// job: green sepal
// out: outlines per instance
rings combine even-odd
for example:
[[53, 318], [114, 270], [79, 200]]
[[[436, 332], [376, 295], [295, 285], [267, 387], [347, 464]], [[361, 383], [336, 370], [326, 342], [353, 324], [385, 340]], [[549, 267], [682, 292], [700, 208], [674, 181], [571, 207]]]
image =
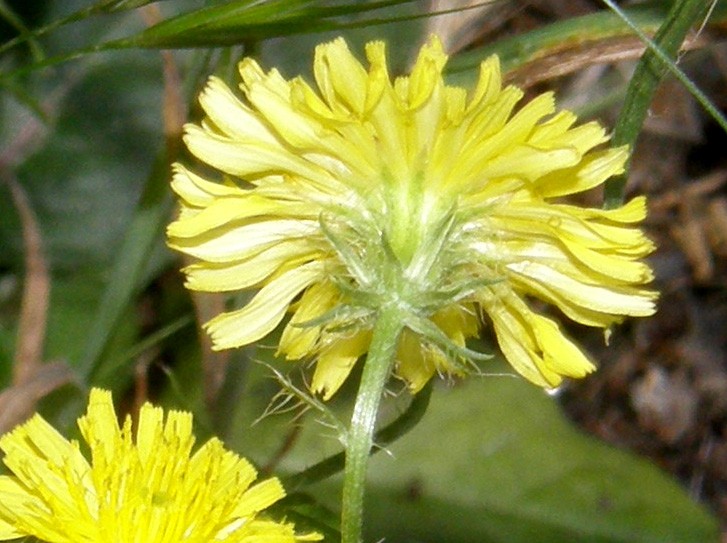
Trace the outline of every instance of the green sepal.
[[319, 224], [322, 232], [326, 238], [331, 244], [351, 275], [358, 284], [365, 288], [375, 284], [375, 277], [372, 277], [369, 270], [370, 269], [362, 259], [356, 252], [351, 245], [347, 244], [343, 235], [334, 231], [329, 223], [325, 214], [321, 213], [319, 217]]
[[346, 304], [342, 304], [333, 308], [319, 316], [302, 322], [291, 323], [291, 326], [299, 328], [307, 328], [319, 326], [324, 326], [328, 330], [332, 332], [343, 331], [354, 326], [358, 323], [368, 323], [375, 314], [372, 310], [366, 307]]
[[440, 349], [448, 358], [455, 362], [460, 359], [468, 361], [484, 361], [492, 359], [494, 355], [479, 352], [456, 344], [433, 322], [430, 319], [409, 314], [404, 319], [405, 326]]

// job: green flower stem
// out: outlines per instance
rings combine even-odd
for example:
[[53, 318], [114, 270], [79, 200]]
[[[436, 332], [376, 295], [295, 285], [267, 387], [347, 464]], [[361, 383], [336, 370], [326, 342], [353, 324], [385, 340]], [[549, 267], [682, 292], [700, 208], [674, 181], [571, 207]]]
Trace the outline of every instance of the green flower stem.
[[342, 543], [362, 543], [363, 502], [368, 459], [373, 443], [373, 436], [378, 410], [384, 387], [388, 379], [395, 356], [399, 337], [404, 327], [401, 309], [395, 304], [384, 306], [379, 312], [373, 331], [372, 340], [366, 360], [346, 442], [346, 457], [344, 475], [341, 525]]
[[[380, 447], [384, 447], [397, 440], [407, 433], [417, 425], [424, 415], [428, 407], [431, 396], [434, 380], [430, 379], [422, 389], [413, 396], [407, 409], [396, 419], [375, 433], [374, 440], [379, 447], [370, 451], [372, 455], [379, 451]], [[289, 491], [295, 490], [300, 487], [318, 482], [343, 470], [345, 462], [345, 452], [340, 452], [322, 460], [301, 472], [284, 479], [284, 487]]]

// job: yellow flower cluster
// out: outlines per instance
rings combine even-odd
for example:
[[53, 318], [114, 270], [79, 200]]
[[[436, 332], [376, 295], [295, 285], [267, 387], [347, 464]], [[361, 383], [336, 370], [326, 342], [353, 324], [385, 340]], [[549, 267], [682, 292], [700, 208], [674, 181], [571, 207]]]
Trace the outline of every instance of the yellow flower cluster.
[[442, 74], [447, 58], [435, 36], [421, 50], [409, 76], [391, 79], [381, 41], [366, 45], [367, 69], [352, 55], [342, 38], [317, 47], [314, 62], [315, 89], [300, 77], [287, 81], [274, 69], [266, 73], [252, 58], [240, 62], [241, 96], [213, 77], [199, 98], [206, 116], [200, 125], [186, 126], [185, 142], [194, 157], [224, 174], [221, 184], [176, 164], [172, 186], [180, 198], [181, 213], [168, 229], [169, 246], [198, 259], [185, 270], [188, 288], [203, 291], [257, 291], [243, 307], [219, 315], [206, 325], [217, 350], [254, 343], [275, 329], [290, 314], [279, 342], [279, 353], [290, 359], [316, 359], [312, 388], [328, 399], [340, 386], [358, 358], [367, 351], [378, 308], [395, 303], [407, 317], [393, 371], [416, 392], [436, 373], [463, 374], [466, 340], [477, 335], [483, 323], [492, 326], [503, 354], [517, 371], [536, 384], [554, 388], [564, 376], [581, 377], [595, 368], [577, 346], [565, 337], [554, 319], [531, 309], [527, 299], [539, 298], [580, 324], [606, 328], [628, 316], [652, 315], [656, 294], [642, 287], [653, 277], [643, 258], [653, 250], [652, 244], [636, 226], [646, 215], [646, 199], [637, 197], [618, 209], [585, 208], [562, 202], [562, 197], [590, 190], [624, 169], [628, 149], [596, 148], [609, 139], [597, 122], [577, 125], [574, 113], [555, 110], [553, 94], [542, 94], [517, 110], [523, 91], [503, 84], [498, 58], [485, 59], [473, 91], [446, 84]]
[[284, 489], [275, 477], [253, 485], [257, 474], [249, 462], [224, 448], [219, 440], [213, 438], [193, 453], [192, 417], [190, 413], [170, 411], [165, 418], [163, 410], [146, 403], [141, 409], [136, 436], [133, 440], [130, 418], [119, 428], [110, 393], [95, 388], [91, 393], [86, 415], [78, 420], [78, 425], [91, 453], [91, 463], [84, 457], [77, 442], [68, 442], [39, 415], [0, 438], [0, 449], [5, 453], [4, 462], [14, 475], [0, 477], [0, 541], [30, 536], [51, 543], [168, 543], [251, 542], [292, 543], [321, 539], [317, 534], [296, 535], [293, 526], [259, 517], [258, 513], [284, 496]]

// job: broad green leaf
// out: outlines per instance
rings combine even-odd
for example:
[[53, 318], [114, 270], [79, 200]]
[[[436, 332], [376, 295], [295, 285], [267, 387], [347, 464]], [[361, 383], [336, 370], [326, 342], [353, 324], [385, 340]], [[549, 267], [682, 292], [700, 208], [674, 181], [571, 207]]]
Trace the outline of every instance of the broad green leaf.
[[[380, 455], [372, 463], [369, 500], [369, 533], [372, 539], [386, 535], [389, 542], [412, 540], [426, 541], [559, 543], [564, 542], [705, 543], [718, 541], [716, 521], [689, 499], [681, 488], [648, 462], [605, 445], [577, 432], [563, 417], [553, 399], [519, 379], [494, 378], [468, 382], [460, 387], [435, 392], [427, 419], [406, 438], [390, 448], [393, 456]], [[393, 523], [389, 514], [394, 506], [397, 514]]]
[[[367, 499], [366, 540], [394, 542], [527, 543], [693, 543], [717, 543], [718, 524], [706, 511], [688, 498], [683, 488], [647, 461], [609, 446], [578, 432], [563, 416], [553, 398], [518, 378], [473, 379], [449, 389], [435, 389], [427, 414], [416, 428], [371, 461]], [[297, 446], [284, 458], [279, 471], [297, 472], [340, 446], [329, 430], [312, 420], [305, 427]], [[261, 460], [260, 451], [271, 451], [273, 431], [263, 441], [268, 444], [259, 448], [260, 426], [249, 429], [239, 427], [235, 442]], [[312, 494], [322, 497], [323, 504], [335, 510], [341, 493], [337, 479], [309, 487]], [[278, 432], [287, 424], [277, 416]], [[274, 428], [276, 416], [264, 422]]]

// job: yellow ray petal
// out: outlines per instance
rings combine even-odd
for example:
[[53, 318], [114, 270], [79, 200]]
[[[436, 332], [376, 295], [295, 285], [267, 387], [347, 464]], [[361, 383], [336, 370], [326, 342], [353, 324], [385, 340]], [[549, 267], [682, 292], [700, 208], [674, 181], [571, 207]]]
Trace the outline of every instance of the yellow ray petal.
[[564, 298], [570, 300], [573, 304], [604, 313], [611, 314], [637, 316], [649, 316], [655, 312], [655, 295], [647, 292], [623, 292], [619, 289], [608, 285], [590, 284], [581, 283], [571, 277], [543, 264], [535, 262], [516, 262], [506, 266], [509, 272], [523, 278], [528, 278], [530, 282], [541, 283], [561, 292]]
[[557, 325], [550, 319], [533, 313], [532, 320], [535, 335], [543, 353], [543, 362], [550, 371], [565, 376], [579, 378], [595, 370], [595, 365], [568, 339], [564, 335]]
[[408, 330], [404, 330], [400, 338], [396, 358], [397, 361], [395, 371], [397, 376], [403, 379], [407, 384], [411, 392], [415, 393], [421, 390], [431, 378], [434, 374], [436, 369], [431, 353], [422, 348], [421, 339]]
[[352, 55], [346, 43], [341, 37], [328, 43], [317, 46], [315, 51], [314, 70], [316, 82], [325, 100], [334, 111], [339, 110], [350, 111], [359, 115], [363, 113], [366, 100], [367, 74], [360, 62]]
[[187, 125], [184, 140], [187, 146], [192, 153], [212, 166], [226, 173], [244, 178], [251, 176], [258, 176], [280, 171], [301, 176], [322, 185], [336, 182], [327, 173], [299, 157], [291, 154], [280, 144], [274, 144], [253, 141], [249, 142], [234, 140], [211, 133], [194, 125]]
[[502, 89], [502, 79], [499, 58], [495, 56], [490, 56], [480, 64], [479, 71], [478, 80], [467, 107], [467, 114], [475, 111], [492, 102]]
[[191, 206], [202, 207], [206, 207], [215, 201], [217, 197], [239, 195], [242, 191], [236, 187], [232, 187], [219, 183], [213, 183], [190, 171], [182, 165], [177, 163], [173, 165], [173, 176], [171, 185], [173, 190], [183, 199], [185, 203]]
[[342, 296], [338, 289], [332, 284], [328, 282], [321, 282], [313, 285], [304, 292], [299, 302], [297, 302], [293, 317], [285, 328], [278, 344], [278, 354], [285, 354], [287, 359], [300, 359], [313, 354], [318, 342], [322, 326], [318, 325], [313, 326], [304, 324], [323, 315], [334, 307], [341, 300]]
[[261, 141], [271, 144], [277, 144], [278, 140], [250, 107], [244, 104], [236, 97], [222, 80], [214, 76], [209, 79], [206, 87], [200, 95], [199, 100], [201, 105], [211, 122], [226, 136], [232, 139], [237, 139]]
[[269, 248], [274, 244], [307, 238], [319, 232], [318, 221], [287, 219], [285, 220], [267, 220], [226, 228], [216, 235], [205, 235], [198, 238], [173, 238], [169, 240], [169, 245], [173, 248], [198, 258], [217, 263], [227, 263], [249, 258]]
[[325, 400], [329, 399], [340, 387], [348, 376], [354, 364], [366, 351], [370, 343], [370, 331], [359, 331], [348, 337], [337, 339], [323, 349], [318, 358], [311, 386], [313, 391], [322, 395]]
[[623, 173], [625, 164], [628, 157], [628, 150], [622, 147], [593, 153], [585, 157], [577, 164], [571, 168], [565, 170], [549, 173], [537, 180], [537, 188], [545, 198], [551, 198], [583, 192], [600, 185], [610, 177]]
[[518, 373], [533, 383], [543, 387], [556, 387], [563, 381], [561, 376], [549, 370], [535, 350], [535, 344], [530, 327], [522, 320], [522, 316], [501, 302], [492, 301], [485, 306], [488, 315], [492, 321], [497, 341], [506, 359]]
[[213, 349], [217, 350], [247, 345], [263, 337], [273, 330], [281, 321], [292, 299], [313, 282], [321, 278], [322, 270], [321, 262], [313, 262], [290, 270], [282, 274], [262, 288], [246, 306], [239, 310], [219, 315], [210, 321], [205, 326], [213, 341]]
[[236, 517], [247, 517], [268, 507], [285, 496], [285, 492], [282, 485], [278, 479], [268, 479], [248, 489], [233, 510], [232, 515]]
[[308, 203], [274, 200], [255, 194], [241, 194], [223, 198], [219, 198], [205, 209], [191, 217], [176, 221], [170, 224], [167, 230], [167, 235], [171, 237], [190, 237], [199, 236], [218, 227], [255, 217], [264, 217], [269, 218], [279, 216], [292, 218], [296, 217], [312, 220], [316, 219], [320, 211]]
[[193, 290], [209, 292], [227, 292], [256, 286], [283, 266], [291, 267], [319, 258], [320, 254], [311, 248], [311, 242], [305, 239], [295, 240], [283, 241], [269, 247], [247, 259], [225, 263], [215, 264], [211, 263], [190, 265], [183, 269], [186, 276], [185, 286]]

